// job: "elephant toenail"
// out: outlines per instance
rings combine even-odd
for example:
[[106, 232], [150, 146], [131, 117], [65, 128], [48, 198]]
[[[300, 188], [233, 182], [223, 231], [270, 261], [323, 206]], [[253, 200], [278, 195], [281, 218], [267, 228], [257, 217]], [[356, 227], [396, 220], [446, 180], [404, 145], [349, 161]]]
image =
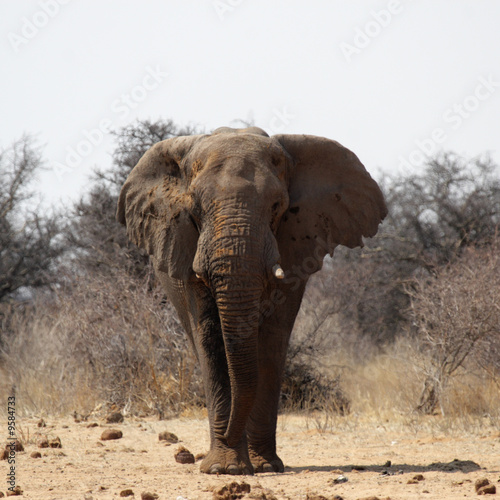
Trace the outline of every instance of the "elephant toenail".
[[219, 474], [221, 471], [221, 465], [219, 464], [213, 464], [210, 468], [208, 472], [210, 474]]
[[268, 472], [274, 472], [274, 470], [273, 466], [269, 463], [264, 463], [262, 467], [262, 471], [267, 473]]
[[229, 465], [227, 468], [227, 473], [233, 475], [239, 475], [241, 474], [241, 470], [235, 465]]

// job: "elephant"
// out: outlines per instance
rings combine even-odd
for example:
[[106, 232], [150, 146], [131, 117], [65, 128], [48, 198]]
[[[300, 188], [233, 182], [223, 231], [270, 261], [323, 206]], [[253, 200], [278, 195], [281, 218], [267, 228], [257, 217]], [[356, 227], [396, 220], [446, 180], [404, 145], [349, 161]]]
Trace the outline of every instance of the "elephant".
[[209, 134], [175, 137], [156, 143], [142, 157], [130, 173], [120, 192], [116, 219], [126, 226], [128, 238], [149, 254], [157, 278], [176, 310], [201, 368], [209, 420], [210, 448], [201, 464], [201, 471], [210, 474], [252, 474], [256, 472], [284, 472], [284, 466], [276, 451], [276, 428], [281, 384], [290, 336], [309, 277], [322, 268], [323, 258], [340, 244], [352, 248], [363, 245], [362, 237], [373, 237], [388, 211], [382, 192], [355, 154], [335, 141], [323, 137], [295, 134], [269, 135], [258, 127], [239, 129], [222, 127]]

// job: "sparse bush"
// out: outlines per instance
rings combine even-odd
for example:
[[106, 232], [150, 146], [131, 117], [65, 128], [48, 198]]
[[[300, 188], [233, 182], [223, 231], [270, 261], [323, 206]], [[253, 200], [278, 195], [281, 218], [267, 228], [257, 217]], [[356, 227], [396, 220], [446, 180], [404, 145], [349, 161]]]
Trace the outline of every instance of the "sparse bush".
[[111, 280], [109, 276], [78, 277], [70, 287], [58, 292], [56, 300], [40, 301], [17, 322], [17, 334], [10, 344], [6, 357], [6, 367], [16, 385], [19, 398], [27, 411], [65, 412], [76, 409], [80, 412], [91, 411], [97, 403], [113, 404], [129, 413], [155, 413], [162, 417], [182, 412], [184, 408], [202, 405], [203, 393], [197, 368], [171, 304], [166, 302], [161, 291], [152, 285], [149, 279], [133, 279], [124, 272], [116, 272]]
[[423, 367], [426, 377], [425, 384], [417, 409], [424, 413], [432, 413], [439, 407], [444, 414], [442, 402], [450, 379], [467, 370], [473, 371], [482, 366], [495, 376], [500, 376], [500, 364], [497, 358], [491, 358], [490, 351], [498, 352], [500, 344], [500, 240], [497, 238], [490, 246], [482, 248], [469, 248], [454, 262], [438, 270], [431, 276], [416, 279], [413, 287], [408, 289], [411, 299], [411, 315], [422, 349], [429, 354], [428, 359], [429, 363]]
[[347, 397], [341, 385], [340, 376], [333, 377], [322, 373], [317, 369], [308, 364], [302, 363], [293, 360], [286, 365], [282, 387], [281, 398], [281, 407], [283, 411], [312, 410], [321, 410], [343, 415], [350, 413], [350, 401]]

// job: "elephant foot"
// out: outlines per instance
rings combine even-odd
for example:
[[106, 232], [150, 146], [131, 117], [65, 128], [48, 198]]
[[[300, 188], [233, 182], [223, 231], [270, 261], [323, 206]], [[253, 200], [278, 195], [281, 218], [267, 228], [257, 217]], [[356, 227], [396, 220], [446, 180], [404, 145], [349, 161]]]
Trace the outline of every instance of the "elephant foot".
[[267, 453], [258, 453], [250, 450], [250, 459], [256, 473], [278, 472], [280, 473], [284, 472], [284, 465], [282, 461], [275, 452]]
[[220, 474], [243, 475], [253, 475], [254, 472], [252, 464], [247, 456], [243, 457], [234, 449], [227, 447], [219, 447], [210, 450], [202, 462], [200, 468], [201, 472], [209, 474]]

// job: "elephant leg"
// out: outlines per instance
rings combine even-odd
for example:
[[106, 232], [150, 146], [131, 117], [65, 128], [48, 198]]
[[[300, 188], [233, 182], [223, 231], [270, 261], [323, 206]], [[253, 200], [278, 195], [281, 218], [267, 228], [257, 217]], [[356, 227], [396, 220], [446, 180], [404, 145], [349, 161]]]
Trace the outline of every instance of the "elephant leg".
[[239, 443], [233, 447], [229, 447], [224, 436], [228, 425], [231, 407], [231, 390], [224, 344], [216, 306], [211, 296], [204, 296], [201, 300], [198, 296], [198, 320], [193, 337], [198, 359], [200, 363], [205, 390], [210, 429], [210, 449], [200, 466], [202, 472], [212, 474], [253, 474], [253, 468], [249, 457], [246, 433], [244, 433]]
[[255, 403], [247, 427], [247, 433], [250, 458], [256, 472], [284, 472], [284, 466], [276, 451], [276, 428], [281, 389], [281, 384], [291, 332], [300, 306], [306, 283], [304, 280], [299, 287], [284, 288], [274, 295], [274, 300], [267, 299], [268, 310], [264, 313], [264, 318], [259, 331], [259, 384]]
[[247, 432], [250, 458], [256, 472], [284, 472], [284, 466], [276, 451], [276, 427], [282, 376], [289, 338], [289, 334], [284, 334], [281, 328], [265, 328], [259, 338], [259, 382], [256, 399], [247, 427]]

